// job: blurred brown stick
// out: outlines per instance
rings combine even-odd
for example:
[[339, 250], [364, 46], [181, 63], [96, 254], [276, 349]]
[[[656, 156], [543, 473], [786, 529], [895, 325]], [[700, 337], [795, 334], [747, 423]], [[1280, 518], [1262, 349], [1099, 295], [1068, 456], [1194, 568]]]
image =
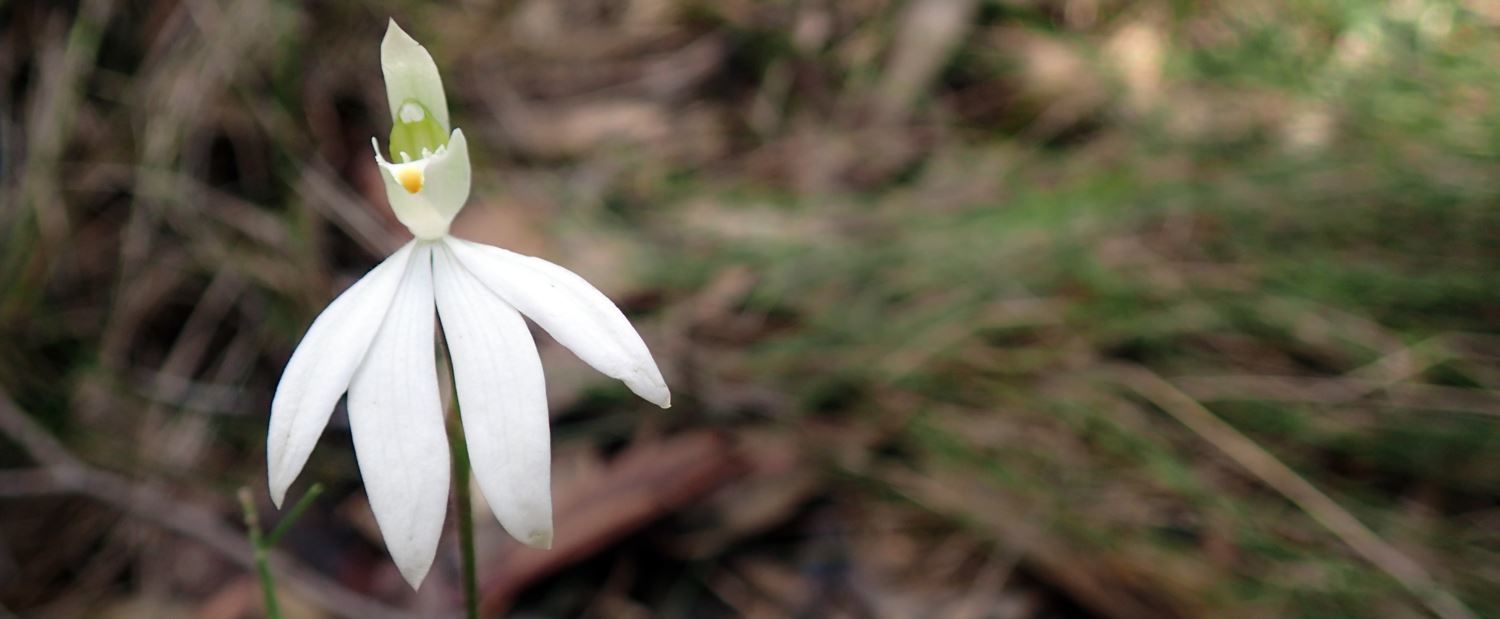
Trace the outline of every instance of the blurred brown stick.
[[1436, 365], [1455, 359], [1482, 361], [1481, 355], [1461, 351], [1468, 334], [1447, 333], [1429, 338], [1410, 346], [1401, 346], [1372, 362], [1338, 377], [1272, 376], [1260, 375], [1224, 375], [1177, 377], [1172, 383], [1197, 400], [1216, 401], [1243, 399], [1337, 405], [1360, 402], [1392, 408], [1423, 409], [1500, 416], [1500, 395], [1491, 390], [1407, 383]]
[[[0, 497], [61, 493], [81, 494], [114, 506], [126, 513], [203, 544], [246, 570], [254, 569], [250, 544], [244, 535], [223, 523], [216, 513], [178, 500], [162, 487], [146, 482], [133, 481], [116, 474], [91, 467], [67, 451], [57, 440], [20, 410], [5, 392], [0, 391], [0, 432], [11, 438], [38, 462], [39, 468], [0, 475]], [[401, 618], [414, 616], [347, 589], [280, 553], [272, 551], [270, 561], [277, 573], [284, 575], [289, 585], [299, 589], [312, 602], [331, 614], [351, 619], [372, 618]]]
[[923, 93], [928, 92], [930, 84], [947, 64], [948, 59], [963, 43], [973, 25], [972, 17], [979, 4], [973, 0], [923, 0], [907, 4], [901, 18], [897, 23], [901, 25], [890, 50], [890, 60], [874, 98], [876, 118], [883, 123], [902, 122]]
[[1421, 565], [1374, 533], [1347, 510], [1249, 438], [1215, 415], [1196, 400], [1150, 370], [1137, 366], [1120, 365], [1111, 368], [1111, 374], [1121, 383], [1169, 414], [1222, 452], [1242, 468], [1281, 494], [1330, 531], [1359, 555], [1406, 587], [1436, 615], [1445, 619], [1476, 619], [1476, 615], [1459, 600], [1443, 589]]
[[982, 485], [939, 472], [918, 472], [894, 465], [872, 469], [872, 477], [888, 484], [891, 489], [924, 505], [936, 512], [962, 516], [991, 533], [1047, 581], [1054, 584], [1095, 615], [1112, 619], [1170, 619], [1190, 616], [1169, 593], [1150, 589], [1148, 582], [1122, 575], [1117, 564], [1080, 554], [1039, 527], [1036, 516]]
[[1210, 401], [1253, 400], [1333, 405], [1367, 402], [1374, 405], [1402, 409], [1426, 409], [1494, 416], [1500, 416], [1500, 396], [1485, 390], [1430, 385], [1388, 384], [1382, 381], [1340, 378], [1252, 375], [1210, 375], [1178, 378], [1174, 381], [1180, 389], [1196, 399]]
[[481, 616], [503, 615], [517, 594], [526, 586], [621, 539], [655, 519], [675, 511], [741, 474], [747, 464], [730, 441], [718, 433], [702, 431], [636, 445], [615, 459], [608, 472], [571, 490], [557, 499], [558, 530], [567, 532], [550, 551], [538, 551], [511, 541], [483, 572]]

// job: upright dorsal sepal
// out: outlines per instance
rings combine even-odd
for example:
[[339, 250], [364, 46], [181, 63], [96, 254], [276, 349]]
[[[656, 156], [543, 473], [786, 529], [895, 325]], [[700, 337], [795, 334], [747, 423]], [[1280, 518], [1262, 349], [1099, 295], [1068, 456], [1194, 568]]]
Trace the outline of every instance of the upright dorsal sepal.
[[390, 146], [391, 161], [416, 160], [436, 151], [447, 144], [451, 129], [446, 98], [436, 64], [427, 50], [391, 20], [381, 46], [381, 59], [392, 120]]

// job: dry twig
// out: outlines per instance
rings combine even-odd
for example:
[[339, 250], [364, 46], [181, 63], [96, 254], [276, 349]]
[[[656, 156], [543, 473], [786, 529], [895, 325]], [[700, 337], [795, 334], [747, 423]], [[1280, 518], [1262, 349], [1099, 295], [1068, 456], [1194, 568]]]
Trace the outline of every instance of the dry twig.
[[[250, 545], [241, 533], [225, 525], [217, 515], [196, 505], [181, 502], [159, 485], [133, 481], [116, 474], [91, 467], [70, 453], [52, 436], [23, 413], [5, 393], [0, 392], [0, 432], [11, 438], [37, 461], [40, 468], [0, 475], [0, 497], [61, 493], [81, 494], [117, 507], [126, 513], [203, 544], [246, 570], [254, 569]], [[282, 553], [272, 552], [271, 564], [311, 601], [330, 613], [351, 619], [372, 618], [403, 618], [411, 615], [350, 590], [300, 564]]]
[[1476, 619], [1476, 615], [1454, 596], [1443, 589], [1421, 565], [1374, 533], [1347, 510], [1260, 446], [1215, 415], [1196, 400], [1150, 370], [1137, 366], [1114, 366], [1111, 373], [1118, 381], [1166, 412], [1221, 451], [1241, 467], [1285, 497], [1326, 528], [1362, 557], [1406, 587], [1436, 615], [1445, 619]]
[[1207, 375], [1177, 378], [1175, 382], [1177, 387], [1195, 399], [1209, 401], [1248, 400], [1334, 405], [1362, 402], [1393, 408], [1459, 412], [1500, 417], [1500, 397], [1490, 391], [1430, 385], [1390, 384], [1382, 380], [1285, 376], [1245, 375]]
[[570, 533], [548, 552], [526, 548], [515, 542], [508, 542], [495, 561], [483, 571], [488, 574], [482, 584], [481, 613], [486, 616], [502, 615], [517, 593], [533, 582], [569, 564], [589, 556], [601, 548], [713, 490], [742, 473], [746, 464], [739, 453], [723, 436], [712, 432], [698, 432], [636, 446], [617, 457], [606, 474], [559, 497], [557, 513], [561, 516], [556, 528]]

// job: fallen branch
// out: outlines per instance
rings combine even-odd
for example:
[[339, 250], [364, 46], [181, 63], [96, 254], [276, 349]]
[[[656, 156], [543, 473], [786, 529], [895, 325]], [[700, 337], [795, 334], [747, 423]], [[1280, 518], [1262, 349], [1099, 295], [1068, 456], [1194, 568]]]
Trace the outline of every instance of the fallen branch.
[[[223, 523], [217, 514], [198, 506], [182, 502], [158, 485], [130, 480], [122, 476], [91, 467], [70, 453], [52, 436], [23, 413], [5, 393], [0, 392], [0, 432], [10, 437], [41, 466], [23, 471], [6, 472], [0, 479], [0, 497], [66, 493], [84, 495], [114, 506], [127, 514], [198, 542], [222, 555], [247, 571], [255, 569], [251, 546], [244, 535]], [[406, 618], [414, 616], [352, 591], [308, 568], [282, 553], [271, 552], [271, 565], [312, 602], [331, 614], [352, 619]]]
[[1207, 375], [1176, 378], [1174, 382], [1179, 389], [1195, 399], [1203, 401], [1224, 401], [1247, 400], [1328, 405], [1344, 405], [1358, 402], [1387, 408], [1444, 411], [1493, 416], [1500, 416], [1500, 396], [1488, 390], [1419, 384], [1390, 384], [1386, 381], [1338, 377], [1315, 377], [1248, 375]]
[[519, 592], [533, 582], [586, 557], [636, 531], [647, 524], [690, 503], [741, 474], [746, 465], [725, 436], [711, 432], [696, 432], [635, 446], [614, 459], [606, 473], [559, 496], [557, 529], [561, 534], [551, 551], [537, 551], [510, 540], [493, 563], [480, 570], [483, 575], [481, 610], [482, 616], [501, 616]]
[[1271, 454], [1175, 386], [1151, 371], [1138, 366], [1114, 366], [1110, 372], [1118, 381], [1172, 416], [1222, 452], [1242, 468], [1285, 497], [1326, 528], [1362, 557], [1403, 585], [1436, 615], [1444, 619], [1475, 619], [1476, 615], [1454, 596], [1442, 589], [1421, 565], [1378, 536], [1344, 508]]

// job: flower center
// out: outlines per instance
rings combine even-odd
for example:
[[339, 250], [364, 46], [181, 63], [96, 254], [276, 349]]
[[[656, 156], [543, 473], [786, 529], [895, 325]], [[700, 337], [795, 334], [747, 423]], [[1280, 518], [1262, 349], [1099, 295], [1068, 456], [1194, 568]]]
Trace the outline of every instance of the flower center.
[[424, 180], [424, 176], [423, 171], [414, 167], [408, 167], [396, 171], [396, 178], [401, 185], [410, 193], [417, 193], [421, 190]]
[[421, 191], [425, 184], [425, 169], [431, 161], [430, 157], [438, 153], [423, 150], [421, 159], [414, 161], [410, 161], [405, 152], [401, 153], [402, 163], [387, 164], [389, 171], [394, 179], [409, 193], [415, 194]]

